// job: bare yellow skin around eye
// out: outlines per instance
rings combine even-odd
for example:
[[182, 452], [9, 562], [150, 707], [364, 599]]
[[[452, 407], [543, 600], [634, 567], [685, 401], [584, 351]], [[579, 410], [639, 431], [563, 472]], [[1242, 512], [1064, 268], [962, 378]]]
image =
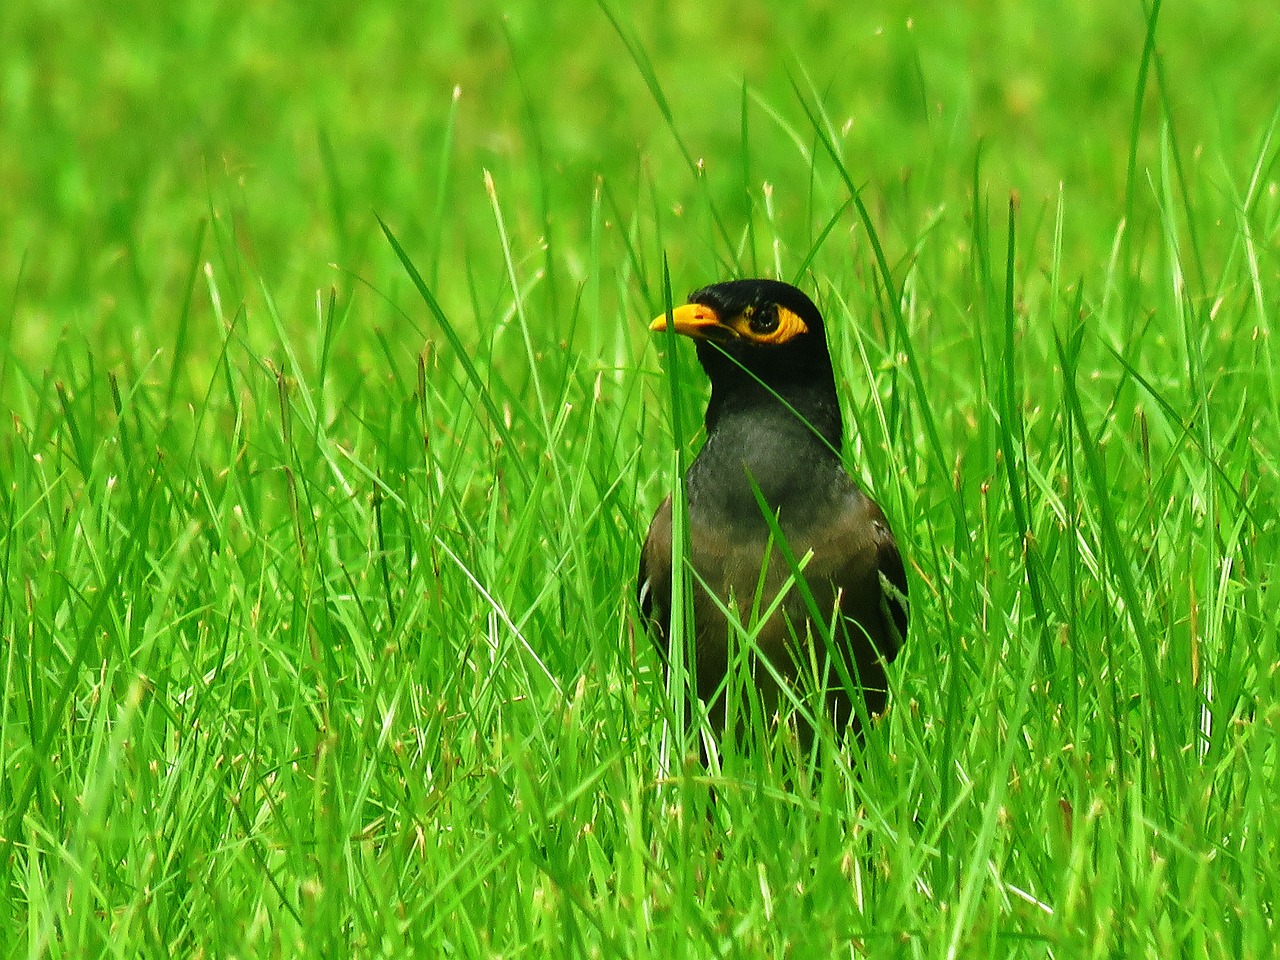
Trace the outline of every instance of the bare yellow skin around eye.
[[749, 309], [734, 320], [729, 326], [741, 338], [762, 344], [777, 345], [784, 343], [801, 334], [808, 332], [808, 327], [798, 315], [782, 306], [776, 307], [778, 323], [776, 327], [768, 333], [760, 333], [753, 330], [750, 325], [753, 311]]
[[[751, 329], [751, 321], [754, 311], [752, 307], [730, 320], [724, 320], [712, 309], [700, 304], [687, 304], [673, 309], [670, 315], [675, 332], [696, 339], [724, 339], [726, 332], [734, 338], [764, 345], [781, 345], [801, 334], [809, 332], [807, 325], [797, 314], [781, 306], [776, 307], [777, 324], [773, 330], [763, 333]], [[657, 332], [665, 331], [668, 326], [668, 314], [661, 314], [650, 323], [650, 330]]]

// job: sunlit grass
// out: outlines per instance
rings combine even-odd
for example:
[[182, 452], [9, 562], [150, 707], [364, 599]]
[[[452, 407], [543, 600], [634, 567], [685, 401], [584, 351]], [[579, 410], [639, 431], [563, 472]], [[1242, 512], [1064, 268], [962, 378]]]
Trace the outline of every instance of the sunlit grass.
[[[1270, 956], [1280, 887], [1276, 746], [1277, 595], [1272, 585], [1280, 391], [1270, 325], [1280, 312], [1276, 121], [1264, 11], [1139, 10], [1104, 17], [1057, 11], [913, 13], [887, 5], [837, 19], [603, 6], [574, 14], [488, 10], [416, 24], [389, 9], [304, 20], [282, 10], [121, 9], [114, 24], [60, 21], [35, 6], [0, 14], [0, 178], [0, 326], [0, 685], [0, 942], [11, 956], [543, 956]], [[860, 742], [798, 760], [784, 736], [724, 756], [717, 773], [681, 757], [658, 661], [632, 609], [637, 552], [651, 514], [697, 443], [704, 386], [691, 353], [649, 338], [645, 322], [690, 288], [737, 273], [778, 275], [804, 285], [825, 310], [849, 428], [848, 465], [887, 510], [909, 561], [914, 616], [887, 713]]]

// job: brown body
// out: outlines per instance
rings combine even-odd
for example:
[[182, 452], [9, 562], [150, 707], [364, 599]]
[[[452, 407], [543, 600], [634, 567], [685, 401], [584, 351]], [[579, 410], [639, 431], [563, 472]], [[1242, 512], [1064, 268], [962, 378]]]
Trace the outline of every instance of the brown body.
[[[727, 711], [721, 684], [729, 668], [730, 646], [741, 644], [720, 606], [736, 611], [737, 621], [751, 631], [753, 610], [762, 615], [785, 588], [785, 598], [755, 633], [756, 651], [770, 661], [774, 671], [752, 662], [751, 673], [767, 718], [786, 706], [788, 700], [778, 687], [775, 672], [801, 694], [823, 690], [827, 714], [840, 730], [857, 723], [858, 713], [843, 678], [847, 676], [860, 686], [867, 712], [874, 715], [886, 708], [887, 689], [884, 665], [894, 659], [907, 626], [905, 607], [884, 595], [882, 577], [905, 594], [905, 574], [899, 553], [880, 508], [851, 484], [844, 505], [820, 518], [792, 522], [780, 515], [780, 528], [809, 588], [813, 607], [793, 581], [791, 568], [779, 548], [770, 544], [770, 529], [762, 517], [756, 529], [726, 537], [723, 529], [690, 511], [689, 563], [696, 576], [691, 578], [696, 690], [717, 728], [723, 728]], [[668, 657], [668, 626], [671, 608], [672, 502], [668, 496], [655, 515], [642, 551], [642, 604], [660, 651]], [[829, 633], [835, 651], [844, 658], [843, 671], [829, 659], [824, 632]], [[811, 609], [822, 611], [825, 630], [812, 624]]]

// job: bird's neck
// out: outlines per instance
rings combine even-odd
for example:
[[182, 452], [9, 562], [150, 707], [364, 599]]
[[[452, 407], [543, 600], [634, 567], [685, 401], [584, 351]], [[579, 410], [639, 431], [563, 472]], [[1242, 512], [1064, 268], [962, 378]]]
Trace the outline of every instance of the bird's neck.
[[802, 380], [789, 380], [767, 387], [745, 373], [740, 377], [716, 377], [706, 415], [707, 442], [688, 474], [688, 492], [691, 506], [723, 513], [726, 518], [739, 518], [754, 524], [761, 522], [753, 482], [769, 505], [786, 513], [802, 512], [801, 501], [823, 500], [836, 495], [847, 481], [840, 457], [843, 427], [832, 373]]
[[722, 430], [745, 427], [760, 435], [771, 429], [788, 438], [807, 435], [816, 447], [823, 448], [838, 461], [843, 437], [843, 422], [836, 393], [833, 374], [828, 370], [811, 378], [784, 381], [767, 386], [744, 372], [740, 376], [714, 384], [705, 417], [707, 436]]

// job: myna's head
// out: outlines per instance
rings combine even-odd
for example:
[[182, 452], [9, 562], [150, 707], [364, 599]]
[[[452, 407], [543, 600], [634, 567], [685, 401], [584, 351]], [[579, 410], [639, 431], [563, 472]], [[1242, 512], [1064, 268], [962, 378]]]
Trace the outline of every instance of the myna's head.
[[652, 320], [651, 331], [666, 331], [669, 317], [675, 331], [697, 341], [699, 360], [714, 384], [719, 376], [733, 376], [732, 371], [744, 368], [768, 386], [792, 379], [807, 379], [817, 376], [831, 377], [831, 366], [822, 317], [814, 303], [805, 293], [790, 284], [770, 279], [742, 279], [713, 284], [691, 293], [686, 304]]

